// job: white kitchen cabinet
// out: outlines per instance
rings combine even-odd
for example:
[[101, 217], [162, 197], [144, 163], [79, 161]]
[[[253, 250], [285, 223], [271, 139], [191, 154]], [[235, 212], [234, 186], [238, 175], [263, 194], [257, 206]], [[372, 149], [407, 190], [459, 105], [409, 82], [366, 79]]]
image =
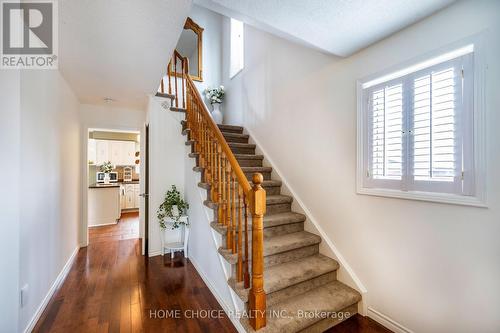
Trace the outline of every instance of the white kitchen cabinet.
[[95, 140], [96, 144], [96, 163], [97, 165], [101, 165], [106, 162], [111, 160], [110, 159], [110, 148], [109, 141], [105, 140]]
[[96, 164], [96, 140], [92, 139], [89, 139], [88, 142], [88, 147], [87, 156], [89, 164]]
[[109, 159], [113, 165], [123, 165], [123, 142], [119, 141], [110, 141], [110, 155]]
[[120, 187], [120, 194], [121, 196], [120, 201], [120, 205], [121, 209], [138, 209], [140, 204], [140, 184], [122, 184]]
[[134, 165], [135, 163], [135, 152], [136, 150], [135, 145], [136, 147], [135, 142], [131, 141], [124, 141], [123, 143], [122, 141], [121, 154], [121, 158], [122, 164], [120, 165]]
[[122, 214], [119, 205], [119, 187], [102, 187], [100, 188], [88, 188], [88, 223], [89, 227], [111, 224], [115, 224]]
[[121, 210], [126, 209], [125, 191], [125, 185], [120, 185], [120, 208]]
[[131, 209], [136, 208], [135, 205], [135, 193], [133, 184], [128, 184], [126, 185], [125, 186], [125, 208], [127, 209]]
[[[102, 140], [92, 140], [95, 141], [95, 156], [94, 160], [95, 164], [100, 165], [105, 162], [110, 161], [113, 165], [124, 166], [131, 166], [135, 165], [135, 159], [136, 143], [132, 141], [124, 141]], [[91, 160], [90, 153], [90, 147], [89, 150], [89, 160]], [[90, 139], [89, 141], [89, 148], [90, 146]]]

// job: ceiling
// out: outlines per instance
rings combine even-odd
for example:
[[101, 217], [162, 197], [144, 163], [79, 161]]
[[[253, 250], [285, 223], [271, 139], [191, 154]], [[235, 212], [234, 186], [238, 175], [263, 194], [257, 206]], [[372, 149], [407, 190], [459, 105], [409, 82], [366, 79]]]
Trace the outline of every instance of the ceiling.
[[82, 103], [103, 104], [106, 97], [114, 100], [106, 103], [115, 106], [144, 109], [147, 95], [155, 93], [162, 75], [166, 70], [167, 61], [176, 44], [191, 6], [192, 0], [150, 0], [146, 1], [128, 0], [65, 0], [59, 2], [59, 69]]
[[246, 23], [267, 31], [338, 56], [348, 56], [428, 16], [454, 2], [456, 0], [306, 0], [193, 0], [198, 4], [224, 15], [240, 19]]

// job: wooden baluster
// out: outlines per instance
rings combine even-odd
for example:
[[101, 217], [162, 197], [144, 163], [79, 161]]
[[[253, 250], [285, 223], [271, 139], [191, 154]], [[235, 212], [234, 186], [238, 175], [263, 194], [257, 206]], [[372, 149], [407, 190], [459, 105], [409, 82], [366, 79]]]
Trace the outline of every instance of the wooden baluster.
[[209, 164], [210, 158], [209, 153], [208, 134], [208, 125], [206, 119], [204, 122], [204, 145], [205, 165], [205, 172], [204, 174], [205, 182], [208, 183], [211, 181], [210, 176]]
[[266, 194], [261, 185], [263, 181], [263, 176], [259, 173], [255, 173], [252, 178], [253, 186], [251, 193], [250, 207], [252, 214], [252, 286], [249, 292], [249, 296], [248, 300], [251, 313], [250, 318], [250, 323], [254, 330], [258, 330], [266, 325], [266, 295], [264, 291], [263, 270], [264, 266], [263, 245], [263, 219], [266, 209]]
[[181, 63], [182, 73], [181, 78], [182, 78], [181, 82], [182, 86], [182, 107], [185, 108], [185, 79], [185, 66], [184, 59], [182, 59]]
[[238, 255], [237, 268], [237, 281], [240, 282], [243, 280], [243, 269], [242, 246], [242, 239], [243, 235], [242, 230], [242, 220], [243, 192], [242, 188], [241, 188], [238, 183], [238, 215], [237, 213], [238, 219], [238, 223], [237, 221], [238, 229], [238, 246], [237, 251]]
[[208, 145], [207, 149], [208, 153], [208, 171], [209, 182], [211, 185], [211, 189], [209, 198], [213, 201], [212, 190], [212, 189], [214, 185], [214, 178], [215, 176], [213, 170], [213, 137], [212, 137], [210, 129], [208, 129], [207, 134], [207, 139]]
[[206, 182], [209, 183], [211, 182], [210, 163], [210, 159], [211, 159], [210, 153], [209, 130], [208, 124], [205, 120], [205, 148], [206, 158], [205, 165], [206, 163], [205, 170], [206, 170], [205, 179]]
[[245, 241], [244, 239], [245, 244], [244, 263], [244, 288], [247, 289], [250, 287], [250, 283], [249, 262], [248, 264], [249, 258], [249, 247], [248, 226], [248, 212], [247, 197], [244, 192], [243, 202], [244, 204], [244, 233]]
[[223, 210], [223, 200], [222, 196], [223, 188], [223, 180], [222, 176], [223, 172], [222, 173], [223, 168], [222, 161], [222, 150], [221, 146], [217, 143], [217, 150], [218, 168], [217, 172], [218, 176], [218, 201], [219, 205], [218, 214], [218, 220], [219, 224], [223, 224], [224, 223]]
[[226, 172], [225, 172], [227, 161], [227, 160], [224, 153], [222, 156], [221, 173], [221, 179], [222, 199], [221, 206], [222, 204], [221, 217], [221, 224], [225, 226], [227, 222], [226, 218], [227, 202], [227, 192], [226, 194], [227, 187], [225, 186], [226, 180]]
[[[203, 168], [205, 168], [205, 158], [204, 143], [205, 145], [204, 138], [204, 123], [201, 119], [200, 124], [200, 167]], [[205, 170], [203, 169], [202, 178], [202, 182], [206, 181], [205, 180]]]
[[168, 84], [168, 92], [171, 96], [172, 92], [171, 77], [171, 69], [172, 59], [171, 59], [167, 67]]
[[177, 58], [174, 53], [174, 75], [175, 93], [175, 107], [178, 107], [178, 93], [177, 76]]
[[237, 186], [236, 177], [234, 173], [232, 173], [232, 192], [233, 196], [232, 223], [232, 237], [233, 241], [232, 252], [233, 254], [236, 253], [237, 245], [236, 239], [237, 225], [237, 217], [236, 215], [238, 202], [237, 201]]
[[[212, 132], [211, 137], [211, 157], [212, 155], [211, 170], [212, 183], [211, 190], [211, 200], [214, 202], [218, 203], [218, 196], [217, 192], [218, 188], [218, 184], [217, 159], [217, 150], [216, 139]], [[218, 212], [217, 210], [216, 215]]]
[[232, 235], [231, 213], [231, 167], [229, 161], [227, 161], [226, 170], [225, 169], [227, 184], [226, 182], [227, 192], [227, 199], [226, 212], [227, 238], [226, 236], [227, 240], [226, 248], [231, 251], [233, 242]]

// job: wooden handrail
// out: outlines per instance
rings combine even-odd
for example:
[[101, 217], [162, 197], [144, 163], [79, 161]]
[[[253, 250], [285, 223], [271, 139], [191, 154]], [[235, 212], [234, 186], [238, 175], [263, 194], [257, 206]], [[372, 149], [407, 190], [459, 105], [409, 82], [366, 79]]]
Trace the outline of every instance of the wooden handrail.
[[[167, 72], [170, 94], [174, 91], [175, 96], [173, 103], [177, 109], [180, 98], [186, 111], [186, 117], [189, 139], [193, 142], [192, 149], [198, 155], [198, 166], [202, 168], [202, 181], [210, 184], [210, 191], [209, 200], [216, 204], [215, 216], [218, 224], [226, 229], [225, 240], [225, 247], [227, 251], [237, 255], [236, 278], [237, 282], [243, 282], [244, 288], [249, 288], [248, 300], [249, 322], [256, 331], [266, 325], [266, 297], [263, 278], [264, 269], [263, 244], [264, 240], [263, 229], [263, 219], [266, 209], [266, 193], [262, 186], [263, 176], [259, 172], [252, 175], [253, 186], [251, 185], [219, 128], [213, 119], [199, 92], [187, 71], [189, 66], [187, 58], [181, 56], [175, 50]], [[252, 217], [251, 259], [249, 252], [248, 221], [248, 211]], [[177, 59], [181, 59], [182, 69], [182, 75], [178, 75], [176, 68]], [[251, 280], [249, 266], [250, 260], [252, 264]], [[170, 84], [172, 75], [174, 80], [174, 85]], [[180, 76], [181, 89], [177, 85]], [[174, 71], [170, 71], [173, 63]]]

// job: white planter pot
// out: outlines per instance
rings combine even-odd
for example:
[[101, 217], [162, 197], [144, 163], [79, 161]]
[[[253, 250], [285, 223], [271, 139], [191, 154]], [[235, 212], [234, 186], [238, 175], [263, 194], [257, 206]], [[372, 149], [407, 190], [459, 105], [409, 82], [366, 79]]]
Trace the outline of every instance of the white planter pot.
[[211, 115], [214, 121], [218, 124], [222, 124], [223, 118], [223, 116], [220, 110], [220, 104], [216, 103], [211, 105], [213, 106], [213, 110], [211, 113]]
[[104, 176], [104, 184], [110, 184], [110, 175], [109, 173], [105, 173]]
[[178, 207], [177, 205], [173, 205], [172, 208], [172, 214], [174, 217], [178, 217], [179, 216], [179, 212]]

